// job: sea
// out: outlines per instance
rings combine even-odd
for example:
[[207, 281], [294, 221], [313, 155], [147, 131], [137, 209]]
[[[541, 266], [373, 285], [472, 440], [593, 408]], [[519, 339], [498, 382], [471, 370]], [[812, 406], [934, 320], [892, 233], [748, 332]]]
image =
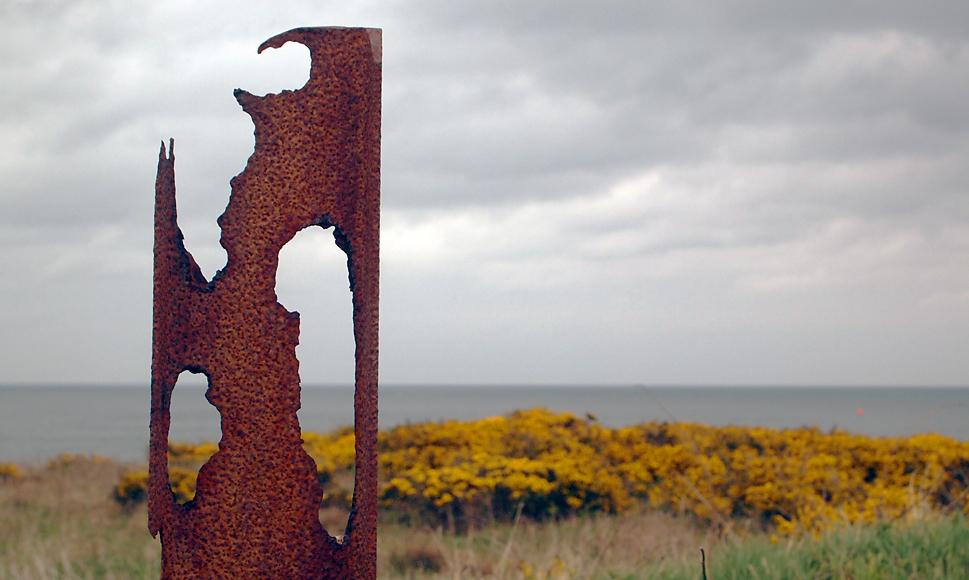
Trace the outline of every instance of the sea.
[[[481, 419], [539, 407], [558, 412], [568, 412], [613, 428], [648, 422], [695, 422], [718, 426], [762, 426], [782, 429], [812, 426], [826, 432], [838, 429], [876, 437], [899, 437], [922, 433], [936, 433], [969, 442], [969, 388], [907, 387], [751, 387], [573, 386], [389, 385], [380, 387], [379, 420], [381, 429], [418, 422]], [[146, 462], [149, 433], [150, 388], [146, 385], [0, 385], [0, 462], [38, 464], [65, 453], [102, 456], [123, 462]], [[218, 441], [221, 435], [218, 411], [204, 399], [205, 384], [178, 384], [173, 394], [170, 440], [187, 442]], [[352, 423], [353, 388], [349, 385], [302, 386], [299, 420], [303, 431], [326, 432]]]

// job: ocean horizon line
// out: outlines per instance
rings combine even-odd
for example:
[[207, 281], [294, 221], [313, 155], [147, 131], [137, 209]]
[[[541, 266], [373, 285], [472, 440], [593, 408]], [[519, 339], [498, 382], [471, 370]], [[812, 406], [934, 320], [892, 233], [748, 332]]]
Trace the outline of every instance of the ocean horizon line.
[[[822, 430], [841, 429], [870, 436], [900, 436], [932, 432], [969, 442], [969, 389], [957, 386], [783, 386], [774, 388], [764, 385], [735, 386], [625, 385], [399, 384], [381, 385], [378, 426], [383, 429], [409, 423], [481, 419], [534, 408], [592, 416], [603, 426], [620, 427], [655, 421], [767, 427], [780, 429], [813, 426]], [[103, 384], [79, 383], [0, 385], [0, 459], [29, 460], [69, 453], [96, 454], [128, 460], [142, 460], [147, 449], [150, 402], [149, 384], [117, 383]], [[220, 413], [205, 398], [205, 379], [197, 376], [192, 383], [178, 383], [173, 391], [170, 438], [176, 441], [217, 441], [221, 438]], [[325, 432], [353, 423], [353, 387], [348, 384], [304, 384], [298, 418], [303, 431]]]

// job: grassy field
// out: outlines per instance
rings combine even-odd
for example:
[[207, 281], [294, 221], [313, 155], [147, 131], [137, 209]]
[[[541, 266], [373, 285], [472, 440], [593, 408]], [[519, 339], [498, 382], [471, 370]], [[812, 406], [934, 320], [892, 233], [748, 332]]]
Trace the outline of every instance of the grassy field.
[[740, 580], [845, 579], [856, 580], [969, 579], [969, 525], [964, 517], [937, 517], [905, 525], [858, 526], [830, 532], [821, 537], [782, 541], [757, 533], [721, 538], [682, 519], [655, 512], [574, 519], [553, 524], [526, 524], [487, 530], [456, 537], [428, 531], [404, 534], [384, 529], [381, 567], [382, 577], [437, 578], [594, 579], [637, 580], [641, 579], [698, 580], [702, 577], [700, 547], [704, 547], [707, 555], [707, 577], [711, 580]]
[[[621, 515], [593, 515], [546, 523], [520, 520], [456, 535], [425, 527], [409, 527], [387, 521], [380, 527], [378, 569], [380, 578], [517, 579], [701, 579], [699, 548], [706, 549], [708, 578], [712, 580], [742, 579], [969, 579], [969, 525], [963, 516], [927, 515], [904, 524], [857, 526], [828, 533], [818, 538], [776, 539], [736, 521], [730, 535], [697, 525], [693, 519], [654, 511], [633, 510]], [[18, 477], [0, 478], [0, 580], [109, 579], [159, 578], [159, 544], [147, 534], [145, 505], [123, 508], [112, 499], [112, 488], [129, 466], [84, 458], [62, 458], [43, 466], [23, 469]], [[321, 513], [321, 520], [335, 533], [347, 514], [331, 509]]]
[[39, 468], [22, 469], [19, 477], [0, 480], [0, 580], [107, 579], [155, 579], [159, 578], [160, 550], [158, 544], [147, 532], [147, 512], [144, 504], [125, 511], [110, 496], [125, 467], [108, 461], [64, 457]]

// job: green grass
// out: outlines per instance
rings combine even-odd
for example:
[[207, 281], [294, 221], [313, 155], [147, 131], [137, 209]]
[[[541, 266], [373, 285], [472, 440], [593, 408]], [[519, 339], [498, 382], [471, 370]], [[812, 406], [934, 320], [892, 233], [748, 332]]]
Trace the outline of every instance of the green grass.
[[[929, 515], [916, 522], [854, 527], [833, 532], [816, 539], [781, 540], [774, 543], [750, 522], [734, 522], [745, 538], [724, 537], [690, 519], [650, 510], [617, 516], [596, 515], [548, 523], [521, 521], [458, 534], [392, 523], [392, 514], [386, 514], [378, 538], [378, 575], [381, 579], [638, 580], [700, 580], [700, 547], [706, 548], [708, 580], [763, 580], [838, 579], [852, 580], [969, 579], [969, 519], [961, 515]], [[161, 554], [158, 541], [148, 535], [145, 505], [122, 509], [110, 495], [125, 467], [106, 461], [74, 458], [24, 470], [21, 477], [0, 479], [0, 580], [158, 579]], [[321, 517], [332, 530], [341, 528], [346, 514], [321, 512]]]
[[158, 579], [160, 574], [160, 552], [157, 541], [151, 538], [147, 530], [147, 515], [144, 505], [128, 510], [123, 509], [111, 498], [111, 491], [125, 467], [107, 461], [82, 458], [62, 458], [42, 467], [26, 469], [21, 476], [0, 482], [0, 580], [63, 580], [88, 579], [119, 580]]
[[[836, 579], [855, 580], [968, 579], [969, 575], [969, 524], [964, 516], [937, 517], [924, 521], [907, 524], [863, 526], [835, 531], [818, 539], [807, 538], [796, 541], [772, 543], [763, 537], [740, 542], [727, 542], [714, 549], [708, 559], [708, 577], [712, 580], [819, 580]], [[669, 569], [663, 566], [649, 566], [634, 574], [622, 576], [629, 579], [650, 578], [673, 580], [700, 578], [699, 562], [692, 566]]]

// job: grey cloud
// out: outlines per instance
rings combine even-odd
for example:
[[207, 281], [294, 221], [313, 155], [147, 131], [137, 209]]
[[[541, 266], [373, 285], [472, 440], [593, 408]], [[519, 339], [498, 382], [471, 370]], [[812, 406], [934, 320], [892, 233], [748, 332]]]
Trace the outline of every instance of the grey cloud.
[[814, 30], [835, 31], [851, 28], [882, 29], [903, 26], [919, 30], [965, 38], [967, 32], [960, 24], [969, 16], [969, 9], [959, 0], [946, 0], [915, 4], [903, 0], [885, 1], [872, 0], [850, 1], [825, 0], [807, 3], [760, 0], [738, 0], [727, 2], [713, 0], [685, 3], [669, 0], [654, 2], [626, 2], [622, 0], [595, 2], [572, 0], [558, 3], [554, 6], [539, 4], [523, 4], [509, 1], [474, 3], [457, 3], [435, 0], [406, 6], [423, 19], [443, 27], [474, 27], [518, 33], [571, 30], [590, 30], [603, 33], [647, 30], [652, 33], [700, 28], [716, 33], [751, 33], [770, 36], [788, 36]]
[[[507, 3], [464, 5], [434, 3], [426, 11], [410, 4], [400, 18], [422, 32], [421, 51], [427, 61], [415, 68], [404, 67], [411, 88], [408, 94], [391, 93], [387, 111], [399, 121], [387, 125], [387, 166], [398, 173], [452, 175], [438, 187], [413, 188], [401, 181], [401, 204], [483, 203], [573, 196], [579, 188], [561, 187], [569, 175], [586, 175], [580, 188], [602, 187], [643, 166], [710, 161], [724, 155], [744, 161], [863, 160], [880, 157], [939, 155], [965, 142], [965, 109], [960, 102], [969, 74], [966, 49], [947, 23], [963, 9], [957, 3], [935, 7], [932, 17], [907, 18], [907, 5], [794, 6], [751, 3], [715, 3], [695, 9], [656, 3], [571, 3], [551, 9]], [[769, 144], [759, 152], [743, 145], [745, 126], [756, 139], [765, 127], [789, 133], [784, 142]], [[528, 103], [544, 99], [547, 108], [535, 123], [524, 111]], [[839, 59], [858, 64], [839, 76], [829, 68]], [[530, 182], [528, 189], [505, 186], [505, 178]], [[883, 51], [873, 63], [862, 50], [873, 47]], [[831, 64], [813, 62], [827, 51]], [[926, 62], [906, 62], [913, 52]]]
[[[292, 1], [285, 12], [244, 1], [230, 14], [217, 2], [153, 5], [134, 1], [38, 1], [0, 4], [0, 229], [3, 302], [21, 307], [0, 312], [6, 328], [30, 327], [21, 337], [5, 334], [3, 368], [90, 359], [84, 377], [111, 376], [110, 351], [129, 359], [124, 381], [143, 376], [148, 353], [151, 196], [159, 140], [175, 137], [180, 220], [189, 246], [209, 276], [225, 262], [215, 221], [227, 202], [230, 178], [241, 171], [252, 149], [252, 124], [230, 95], [237, 86], [260, 94], [300, 80], [306, 61], [254, 50], [266, 37], [296, 25], [365, 24], [385, 27], [383, 184], [385, 239], [382, 369], [394, 381], [633, 381], [698, 382], [956, 381], [966, 366], [956, 351], [969, 313], [964, 297], [967, 229], [969, 50], [965, 2], [594, 2], [422, 2], [324, 6]], [[307, 379], [324, 380], [337, 357], [309, 353], [329, 348], [315, 301], [343, 304], [345, 279], [332, 287], [300, 280], [330, 271], [303, 264], [307, 273], [280, 276], [285, 305], [304, 311]], [[938, 351], [938, 370], [918, 369]], [[42, 278], [50, 287], [34, 292], [27, 282]], [[119, 307], [99, 310], [105, 294]], [[843, 359], [858, 343], [858, 362]]]

